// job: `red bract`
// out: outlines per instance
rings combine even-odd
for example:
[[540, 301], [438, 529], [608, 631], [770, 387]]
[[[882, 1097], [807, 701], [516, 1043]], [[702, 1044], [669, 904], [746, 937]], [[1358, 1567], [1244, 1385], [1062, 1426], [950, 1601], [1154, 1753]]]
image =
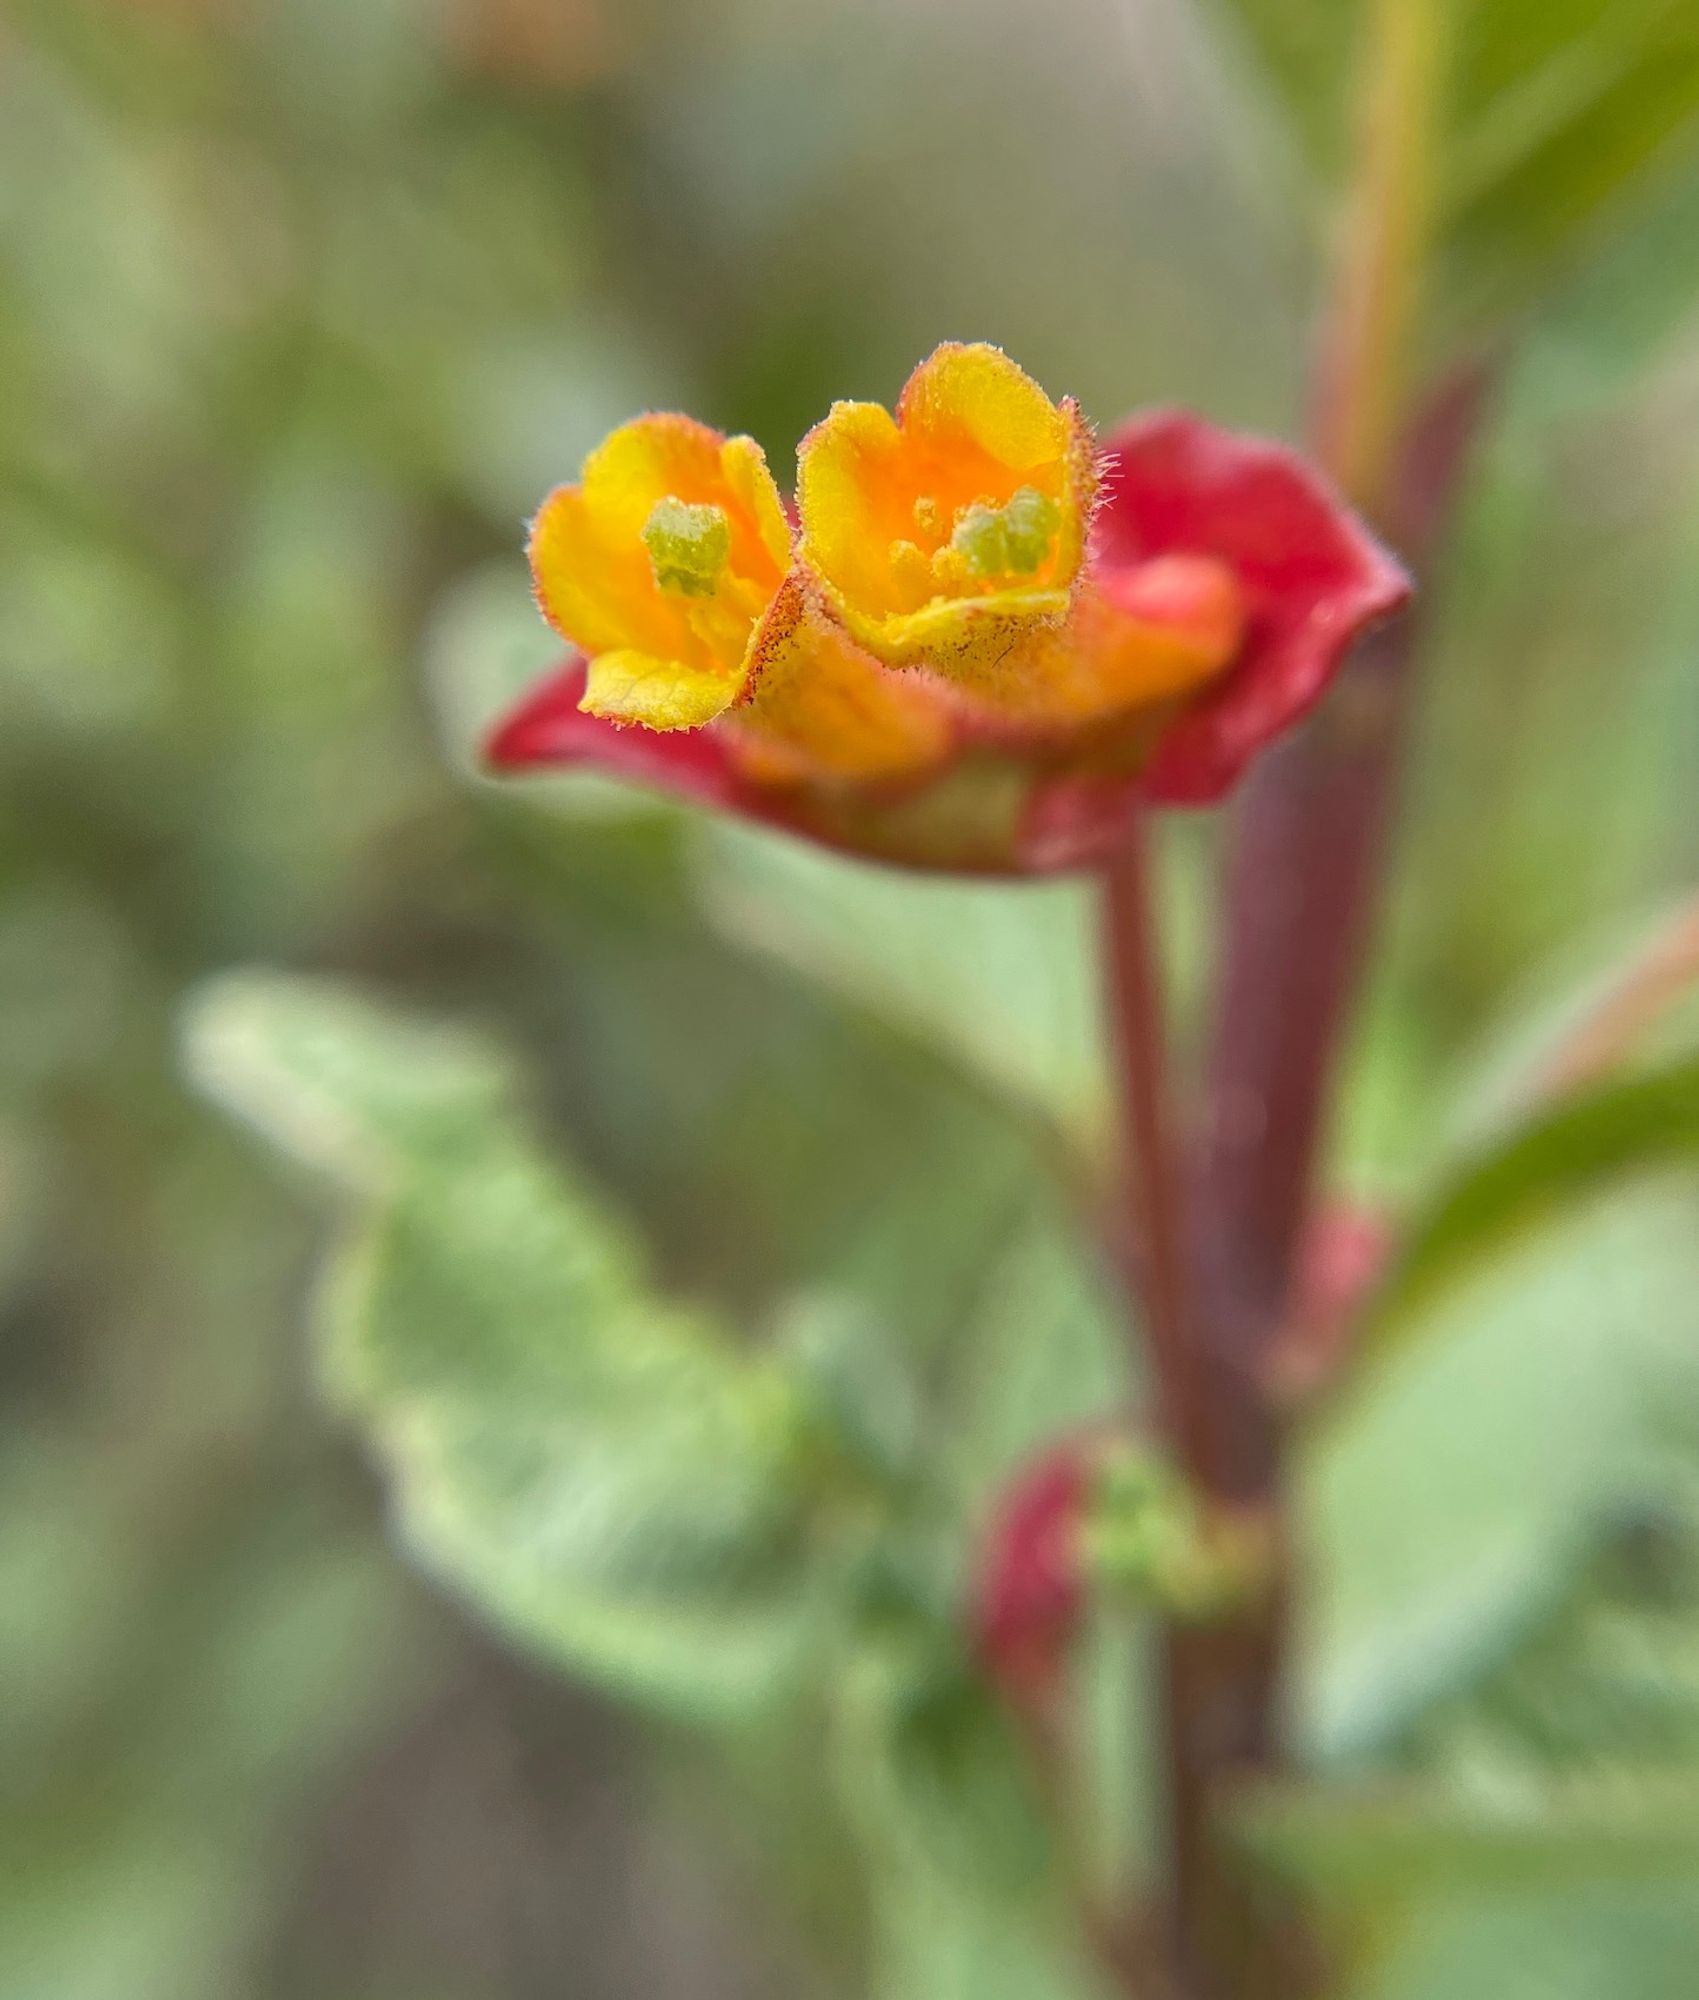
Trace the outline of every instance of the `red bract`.
[[1238, 660], [1164, 729], [1142, 780], [1143, 796], [1164, 806], [1212, 804], [1232, 786], [1255, 754], [1304, 716], [1324, 693], [1358, 635], [1408, 600], [1410, 580], [1314, 467], [1287, 446], [1215, 428], [1183, 412], [1159, 412], [1129, 420], [1103, 441], [1108, 457], [1095, 533], [1097, 565], [1110, 576], [1169, 553], [1212, 554], [1230, 566], [1244, 591], [1248, 619]]
[[[1406, 600], [1404, 573], [1308, 464], [1284, 446], [1221, 431], [1185, 414], [1162, 413], [1129, 421], [1106, 440], [1090, 557], [1075, 587], [1069, 616], [996, 663], [996, 681], [960, 683], [911, 668], [891, 669], [898, 687], [938, 703], [932, 753], [897, 775], [849, 776], [753, 730], [743, 717], [762, 684], [703, 727], [654, 729], [582, 712], [586, 668], [576, 657], [531, 692], [491, 735], [485, 754], [498, 772], [596, 767], [658, 792], [794, 834], [836, 851], [907, 867], [1011, 878], [1097, 868], [1114, 855], [1139, 804], [1200, 805], [1220, 799], [1260, 748], [1294, 724], [1320, 698], [1360, 632]], [[817, 620], [827, 615], [800, 562], [792, 586]], [[809, 719], [817, 739], [831, 712], [825, 692]], [[812, 643], [832, 647], [829, 622]], [[852, 707], [865, 734], [867, 701]], [[806, 655], [785, 668], [807, 677]], [[863, 676], [888, 671], [867, 659]]]
[[913, 869], [992, 877], [1014, 877], [1054, 871], [1040, 863], [1028, 864], [1021, 849], [1017, 795], [980, 782], [991, 760], [965, 746], [951, 767], [924, 785], [822, 785], [754, 777], [736, 755], [735, 738], [716, 729], [661, 733], [610, 722], [579, 709], [587, 672], [583, 660], [571, 658], [526, 695], [485, 740], [485, 758], [495, 771], [507, 773], [592, 769], [630, 781], [651, 792], [776, 829], [839, 853]]

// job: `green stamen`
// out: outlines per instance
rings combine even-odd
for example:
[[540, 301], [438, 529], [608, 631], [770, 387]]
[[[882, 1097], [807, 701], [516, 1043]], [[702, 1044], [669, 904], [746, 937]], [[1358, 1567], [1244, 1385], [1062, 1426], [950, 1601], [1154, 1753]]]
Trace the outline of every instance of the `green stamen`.
[[712, 596], [729, 560], [730, 531], [726, 513], [716, 505], [687, 503], [669, 495], [655, 503], [642, 532], [657, 584], [662, 591], [690, 597]]
[[1021, 487], [1003, 509], [1011, 569], [1020, 575], [1035, 572], [1049, 554], [1061, 524], [1061, 511], [1057, 502], [1028, 487]]
[[975, 576], [1029, 575], [1036, 571], [1048, 556], [1062, 519], [1058, 503], [1024, 485], [1001, 508], [978, 501], [961, 511], [949, 544]]

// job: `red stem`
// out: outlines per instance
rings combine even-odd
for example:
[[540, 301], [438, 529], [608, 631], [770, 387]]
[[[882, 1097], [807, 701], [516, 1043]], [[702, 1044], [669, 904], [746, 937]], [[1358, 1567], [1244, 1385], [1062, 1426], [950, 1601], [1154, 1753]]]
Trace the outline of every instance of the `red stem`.
[[[1129, 1279], [1142, 1307], [1142, 1329], [1154, 1361], [1164, 1426], [1178, 1458], [1201, 1493], [1229, 1502], [1238, 1496], [1244, 1463], [1272, 1464], [1272, 1406], [1258, 1381], [1220, 1365], [1220, 1350], [1205, 1338], [1194, 1307], [1183, 1161], [1169, 1090], [1161, 972], [1145, 825], [1140, 821], [1105, 877], [1103, 908], [1109, 1011], [1119, 1090], [1123, 1180], [1133, 1222]], [[1224, 1770], [1267, 1766], [1274, 1745], [1267, 1724], [1280, 1627], [1280, 1592], [1274, 1588], [1243, 1616], [1222, 1626], [1172, 1629], [1166, 1648], [1168, 1871], [1165, 1898], [1167, 1942], [1177, 1992], [1192, 1995], [1251, 1992], [1270, 2000], [1287, 1989], [1247, 1881], [1231, 1868], [1210, 1825], [1215, 1788]]]
[[[1318, 722], [1261, 766], [1236, 817], [1228, 878], [1226, 943], [1197, 1175], [1185, 1171], [1169, 1092], [1159, 963], [1144, 828], [1138, 824], [1104, 882], [1105, 950], [1121, 1112], [1122, 1185], [1133, 1216], [1135, 1255], [1129, 1271], [1158, 1378], [1162, 1416], [1178, 1458], [1205, 1499], [1261, 1523], [1273, 1555], [1267, 1588], [1235, 1618], [1167, 1633], [1168, 1930], [1179, 1989], [1195, 2000], [1278, 2000], [1315, 1991], [1318, 1963], [1298, 1921], [1235, 1867], [1212, 1821], [1223, 1790], [1236, 1779], [1277, 1770], [1281, 1760], [1280, 1703], [1288, 1591], [1282, 1482], [1282, 1420], [1271, 1367], [1308, 1218], [1329, 1093], [1373, 922], [1406, 723], [1416, 628], [1409, 618], [1371, 642]], [[1405, 553], [1424, 564], [1455, 500], [1489, 376], [1483, 368], [1455, 378], [1429, 405], [1399, 461], [1392, 508]], [[1198, 1195], [1195, 1222], [1187, 1217], [1188, 1188]]]
[[[1407, 615], [1365, 644], [1326, 708], [1309, 727], [1263, 760], [1246, 785], [1232, 825], [1226, 884], [1225, 953], [1219, 979], [1200, 1163], [1201, 1210], [1208, 1224], [1201, 1266], [1209, 1288], [1207, 1320], [1228, 1368], [1261, 1370], [1267, 1343], [1283, 1315], [1309, 1214], [1334, 1075], [1378, 911], [1385, 856], [1409, 720], [1420, 616]], [[1480, 364], [1458, 373], [1426, 405], [1398, 462], [1386, 520], [1395, 543], [1418, 576], [1428, 567], [1454, 503], [1495, 370]], [[1272, 1468], [1246, 1463], [1239, 1476], [1247, 1498], [1255, 1498]]]
[[1118, 1085], [1122, 1136], [1121, 1181], [1131, 1205], [1130, 1278], [1142, 1308], [1143, 1330], [1154, 1360], [1164, 1424], [1184, 1463], [1195, 1472], [1222, 1464], [1224, 1445], [1191, 1310], [1182, 1171], [1168, 1081], [1163, 983], [1150, 878], [1148, 831], [1141, 814], [1104, 879], [1103, 927], [1112, 1056]]

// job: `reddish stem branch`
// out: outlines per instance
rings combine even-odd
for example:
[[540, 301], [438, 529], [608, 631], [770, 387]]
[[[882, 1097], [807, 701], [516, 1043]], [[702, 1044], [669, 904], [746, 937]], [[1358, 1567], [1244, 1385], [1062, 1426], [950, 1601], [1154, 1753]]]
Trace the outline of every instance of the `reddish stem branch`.
[[[1308, 728], [1266, 758], [1248, 781], [1232, 826], [1226, 885], [1225, 945], [1210, 1060], [1200, 1179], [1207, 1228], [1202, 1267], [1209, 1285], [1206, 1318], [1226, 1368], [1261, 1372], [1267, 1343], [1284, 1315], [1308, 1216], [1335, 1071], [1374, 924], [1408, 723], [1420, 616], [1407, 615], [1366, 644], [1327, 706]], [[1428, 402], [1400, 458], [1385, 514], [1398, 547], [1418, 575], [1428, 567], [1460, 487], [1494, 371], [1478, 365], [1454, 377]], [[1246, 1496], [1254, 1498], [1272, 1469], [1248, 1464], [1241, 1469]]]
[[1163, 979], [1151, 885], [1148, 832], [1141, 815], [1104, 880], [1103, 926], [1111, 1048], [1119, 1097], [1121, 1134], [1120, 1183], [1130, 1204], [1129, 1277], [1142, 1308], [1143, 1332], [1153, 1358], [1164, 1423], [1182, 1461], [1197, 1477], [1216, 1470], [1223, 1456], [1219, 1425], [1191, 1308], [1186, 1224], [1183, 1209], [1184, 1176], [1168, 1082]]
[[[1287, 1592], [1281, 1484], [1282, 1421], [1271, 1366], [1307, 1221], [1330, 1089], [1372, 927], [1405, 728], [1415, 627], [1408, 619], [1369, 644], [1324, 716], [1260, 768], [1237, 817], [1228, 881], [1227, 936], [1198, 1175], [1185, 1171], [1169, 1094], [1159, 962], [1144, 827], [1136, 826], [1104, 885], [1105, 943], [1121, 1109], [1122, 1185], [1134, 1227], [1130, 1278], [1140, 1302], [1168, 1434], [1189, 1476], [1206, 1500], [1260, 1520], [1275, 1556], [1266, 1590], [1232, 1620], [1169, 1631], [1166, 1652], [1170, 1944], [1181, 1988], [1197, 2000], [1279, 2000], [1315, 1990], [1315, 1957], [1298, 1924], [1233, 1864], [1214, 1817], [1232, 1782], [1277, 1768]], [[1425, 560], [1454, 503], [1487, 381], [1484, 369], [1458, 378], [1433, 400], [1398, 463], [1394, 505], [1405, 552]], [[1199, 1197], [1195, 1222], [1187, 1216], [1188, 1189]]]
[[[1110, 1022], [1119, 1088], [1122, 1184], [1132, 1211], [1129, 1274], [1155, 1370], [1164, 1426], [1178, 1457], [1201, 1494], [1230, 1502], [1239, 1493], [1243, 1463], [1272, 1464], [1272, 1409], [1258, 1381], [1218, 1365], [1219, 1349], [1204, 1336], [1194, 1305], [1184, 1162], [1170, 1099], [1160, 959], [1145, 826], [1139, 821], [1105, 879], [1103, 908]], [[1267, 1766], [1274, 1744], [1268, 1721], [1280, 1630], [1279, 1591], [1272, 1590], [1238, 1619], [1210, 1628], [1176, 1628], [1169, 1634], [1165, 1665], [1168, 1840], [1167, 1941], [1177, 1991], [1189, 1995], [1252, 1993], [1271, 2000], [1288, 1989], [1267, 1953], [1268, 1929], [1250, 1902], [1250, 1885], [1229, 1865], [1212, 1825], [1216, 1786], [1224, 1771]]]

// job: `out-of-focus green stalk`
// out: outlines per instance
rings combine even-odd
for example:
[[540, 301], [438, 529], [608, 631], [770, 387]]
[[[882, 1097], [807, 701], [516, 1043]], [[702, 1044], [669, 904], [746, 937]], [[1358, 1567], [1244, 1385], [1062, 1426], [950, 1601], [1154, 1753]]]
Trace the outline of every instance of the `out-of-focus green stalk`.
[[1383, 513], [1415, 397], [1419, 325], [1437, 207], [1440, 115], [1444, 96], [1450, 0], [1371, 0], [1360, 74], [1355, 178], [1346, 210], [1329, 325], [1325, 331], [1314, 430], [1315, 452], [1355, 503], [1377, 517]]

